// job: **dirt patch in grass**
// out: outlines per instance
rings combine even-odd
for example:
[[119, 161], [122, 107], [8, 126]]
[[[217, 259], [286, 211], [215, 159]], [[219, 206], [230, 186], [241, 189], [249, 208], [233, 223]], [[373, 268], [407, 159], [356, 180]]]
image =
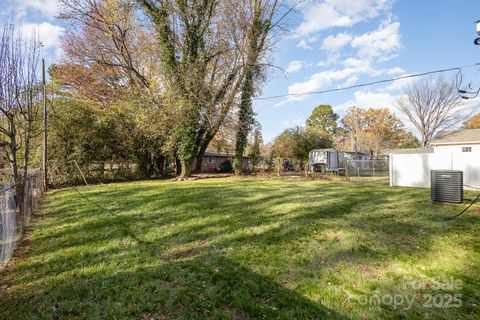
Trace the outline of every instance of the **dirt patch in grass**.
[[163, 256], [164, 259], [169, 260], [187, 259], [190, 258], [197, 256], [203, 251], [209, 248], [213, 241], [201, 241], [203, 242], [198, 242], [190, 244], [187, 246], [177, 251], [175, 251]]

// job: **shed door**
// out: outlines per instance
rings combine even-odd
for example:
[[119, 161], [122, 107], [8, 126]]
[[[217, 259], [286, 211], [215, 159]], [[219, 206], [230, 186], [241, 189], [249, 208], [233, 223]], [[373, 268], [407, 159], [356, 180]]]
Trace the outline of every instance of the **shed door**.
[[329, 169], [337, 169], [338, 167], [338, 163], [337, 152], [328, 152], [328, 165]]

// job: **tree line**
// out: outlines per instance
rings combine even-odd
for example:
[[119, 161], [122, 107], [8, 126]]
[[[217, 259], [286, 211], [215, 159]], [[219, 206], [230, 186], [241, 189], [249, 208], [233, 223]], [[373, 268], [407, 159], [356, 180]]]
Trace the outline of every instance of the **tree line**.
[[[61, 0], [60, 17], [68, 27], [61, 41], [64, 57], [50, 68], [50, 103], [57, 112], [52, 117], [52, 137], [52, 144], [58, 146], [58, 152], [52, 153], [52, 161], [62, 170], [67, 167], [66, 162], [73, 158], [83, 164], [93, 161], [134, 161], [142, 175], [162, 175], [167, 167], [174, 167], [181, 176], [190, 176], [191, 170], [200, 169], [201, 160], [193, 167], [195, 158], [200, 160], [221, 130], [234, 130], [235, 172], [242, 173], [242, 160], [247, 151], [248, 139], [254, 127], [253, 97], [259, 93], [271, 62], [271, 52], [287, 18], [296, 3], [274, 0], [203, 0], [199, 1], [109, 0]], [[74, 127], [70, 140], [65, 139], [66, 131]], [[75, 112], [76, 107], [84, 112]], [[81, 128], [79, 123], [87, 124]]]
[[[308, 154], [310, 150], [317, 148], [335, 148], [339, 150], [368, 153], [373, 159], [379, 159], [386, 155], [389, 149], [428, 147], [436, 135], [447, 130], [453, 130], [459, 126], [466, 129], [480, 128], [480, 113], [473, 114], [471, 109], [463, 102], [457, 87], [456, 80], [440, 76], [425, 78], [410, 84], [405, 87], [404, 91], [390, 108], [363, 108], [352, 106], [346, 109], [342, 118], [327, 104], [321, 104], [314, 108], [304, 126], [286, 129], [274, 139], [271, 150], [272, 154], [270, 158], [294, 160], [302, 167], [308, 160]], [[405, 122], [418, 131], [420, 140], [407, 129]], [[407, 120], [403, 121], [395, 114], [395, 110]]]
[[[242, 156], [248, 155], [254, 168], [261, 165], [273, 167], [278, 159], [294, 159], [304, 165], [311, 149], [334, 147], [338, 149], [367, 152], [378, 158], [386, 149], [428, 145], [435, 134], [464, 120], [467, 128], [478, 127], [478, 115], [467, 121], [454, 83], [442, 78], [430, 78], [408, 86], [395, 105], [420, 134], [420, 141], [408, 131], [400, 119], [388, 109], [349, 107], [341, 119], [329, 105], [319, 105], [303, 126], [285, 130], [269, 145], [263, 144], [260, 125], [255, 120], [252, 104], [253, 97], [260, 94], [269, 69], [273, 65], [271, 53], [279, 37], [286, 29], [286, 22], [297, 2], [274, 0], [211, 0], [187, 1], [167, 0], [60, 0], [60, 18], [67, 29], [61, 40], [62, 56], [48, 69], [48, 135], [50, 171], [54, 183], [70, 183], [79, 173], [73, 161], [86, 172], [93, 166], [102, 173], [107, 166], [119, 166], [130, 174], [129, 166], [133, 163], [138, 177], [162, 176], [167, 174], [190, 175], [192, 170], [200, 169], [200, 160], [193, 166], [195, 159], [201, 159], [208, 148], [217, 152], [234, 151], [233, 170], [242, 174]], [[39, 75], [40, 45], [36, 38], [26, 39], [15, 28], [10, 20], [3, 27], [0, 40], [0, 84], [1, 146], [6, 159], [10, 164], [20, 192], [22, 177], [28, 174], [28, 167], [38, 167], [40, 156], [41, 83]]]
[[309, 151], [314, 149], [333, 148], [344, 151], [364, 152], [375, 158], [381, 158], [387, 149], [410, 148], [419, 146], [417, 138], [405, 128], [402, 122], [387, 108], [372, 108], [366, 109], [353, 106], [348, 108], [339, 122], [339, 115], [333, 111], [331, 105], [323, 104], [314, 108], [310, 116], [306, 121], [304, 126], [287, 129], [275, 138], [272, 145], [273, 157], [279, 159], [290, 159], [296, 161], [301, 166], [307, 166]]

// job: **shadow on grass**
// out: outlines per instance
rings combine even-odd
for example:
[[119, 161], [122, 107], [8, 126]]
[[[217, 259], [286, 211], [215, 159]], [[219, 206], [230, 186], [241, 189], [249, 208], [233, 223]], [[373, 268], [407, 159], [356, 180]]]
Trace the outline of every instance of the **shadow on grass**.
[[[372, 183], [309, 183], [290, 181], [276, 183], [254, 180], [224, 181], [220, 179], [214, 184], [210, 182], [123, 184], [79, 189], [88, 197], [112, 210], [115, 216], [94, 206], [70, 189], [53, 194], [45, 209], [41, 229], [32, 240], [31, 260], [17, 268], [17, 277], [27, 285], [15, 291], [15, 295], [1, 299], [0, 306], [9, 316], [17, 313], [34, 318], [67, 318], [71, 317], [100, 318], [246, 318], [295, 319], [342, 318], [349, 312], [338, 311], [344, 306], [336, 301], [336, 312], [315, 301], [305, 298], [300, 292], [289, 289], [270, 273], [254, 272], [250, 267], [272, 267], [271, 257], [279, 259], [284, 272], [309, 282], [326, 268], [335, 268], [342, 263], [374, 266], [378, 263], [400, 259], [403, 255], [422, 256], [432, 249], [433, 239], [454, 233], [468, 226], [466, 221], [448, 228], [432, 223], [437, 217], [437, 207], [425, 207], [427, 193], [416, 189], [394, 189]], [[290, 259], [288, 250], [303, 250], [299, 243], [304, 237], [322, 249], [303, 256], [300, 262]], [[324, 234], [341, 232], [355, 235], [343, 247], [341, 240], [330, 239]], [[134, 241], [118, 226], [126, 226], [141, 242]], [[269, 249], [278, 249], [278, 256], [260, 256]], [[255, 257], [249, 257], [249, 248], [256, 248]], [[323, 238], [312, 240], [313, 234], [321, 234]], [[441, 209], [450, 215], [455, 208]], [[326, 264], [319, 265], [319, 260], [327, 260]], [[464, 281], [475, 282], [472, 276]], [[305, 270], [315, 276], [305, 276]], [[242, 263], [250, 258], [254, 262]]]
[[[111, 215], [101, 209], [86, 205], [74, 214], [65, 214], [65, 204], [55, 202], [55, 207], [47, 215], [62, 215], [59, 219], [50, 220], [46, 227], [62, 223], [71, 223], [82, 220], [82, 224], [73, 224], [53, 233], [43, 234], [35, 239], [40, 249], [43, 241], [55, 241], [55, 251], [107, 241], [124, 239], [129, 234], [118, 230], [127, 225], [129, 230], [142, 244], [156, 252], [162, 252], [173, 246], [183, 246], [199, 241], [214, 241], [217, 247], [229, 247], [238, 244], [260, 244], [268, 246], [283, 243], [293, 242], [316, 231], [320, 232], [339, 224], [343, 230], [352, 230], [360, 234], [358, 247], [366, 253], [372, 244], [381, 248], [373, 250], [375, 254], [363, 255], [370, 261], [400, 254], [419, 254], [430, 250], [429, 237], [448, 233], [452, 231], [438, 224], [433, 232], [423, 232], [430, 228], [422, 219], [432, 219], [432, 214], [418, 216], [417, 190], [407, 189], [364, 188], [364, 184], [352, 184], [347, 192], [334, 183], [322, 184], [318, 187], [304, 188], [298, 193], [298, 183], [291, 182], [273, 190], [252, 180], [243, 180], [238, 187], [233, 186], [197, 185], [193, 188], [178, 184], [163, 185], [157, 191], [150, 186], [104, 191], [89, 191], [85, 189], [85, 194], [110, 208], [120, 215]], [[152, 241], [143, 239], [147, 233], [170, 226], [178, 226], [164, 234], [156, 232]], [[416, 209], [411, 215], [397, 212], [399, 206]], [[285, 203], [297, 208], [296, 211], [277, 209]], [[260, 232], [241, 232], [254, 227], [265, 227]], [[35, 252], [41, 255], [53, 249], [46, 246]], [[199, 223], [185, 224], [193, 219], [198, 219]]]
[[[28, 318], [45, 319], [81, 318], [96, 319], [114, 318], [149, 319], [321, 319], [325, 318], [342, 319], [346, 317], [304, 297], [276, 282], [272, 278], [258, 274], [228, 259], [218, 256], [207, 255], [193, 257], [178, 261], [173, 261], [154, 267], [139, 266], [133, 270], [109, 270], [115, 272], [90, 271], [80, 272], [68, 277], [55, 278], [37, 289], [34, 296], [31, 292], [21, 291], [17, 292], [15, 297], [4, 296], [0, 301], [2, 311], [0, 319], [24, 319]], [[137, 254], [134, 249], [129, 254]]]

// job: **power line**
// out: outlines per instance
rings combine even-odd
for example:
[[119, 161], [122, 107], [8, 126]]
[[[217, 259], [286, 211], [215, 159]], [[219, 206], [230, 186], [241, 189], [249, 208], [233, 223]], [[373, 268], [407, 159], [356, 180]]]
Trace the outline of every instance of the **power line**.
[[402, 76], [399, 77], [386, 79], [370, 82], [354, 85], [336, 88], [317, 91], [313, 91], [302, 93], [295, 93], [279, 95], [274, 96], [260, 97], [252, 98], [255, 100], [268, 100], [289, 97], [298, 97], [306, 95], [320, 94], [347, 90], [362, 87], [391, 82], [399, 80], [411, 78], [420, 77], [432, 74], [447, 72], [456, 70], [459, 71], [464, 68], [468, 68], [480, 65], [480, 63], [474, 63], [474, 64], [463, 66], [436, 70], [420, 73]]

